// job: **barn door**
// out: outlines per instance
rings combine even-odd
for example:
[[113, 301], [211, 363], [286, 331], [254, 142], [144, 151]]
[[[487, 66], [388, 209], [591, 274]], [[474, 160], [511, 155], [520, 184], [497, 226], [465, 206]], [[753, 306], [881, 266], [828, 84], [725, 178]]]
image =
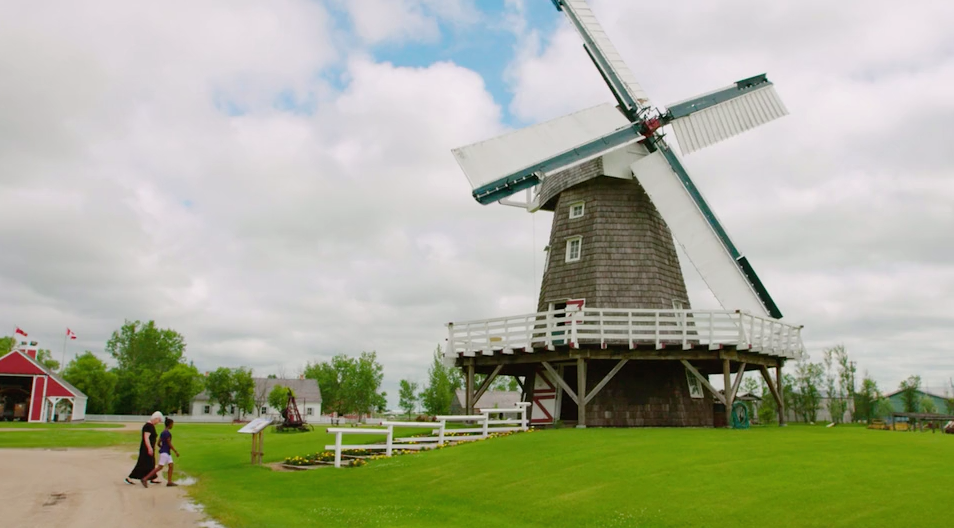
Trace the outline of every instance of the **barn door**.
[[531, 425], [553, 424], [556, 410], [556, 383], [550, 377], [550, 373], [544, 368], [538, 368], [534, 377], [533, 398], [533, 408], [531, 416]]

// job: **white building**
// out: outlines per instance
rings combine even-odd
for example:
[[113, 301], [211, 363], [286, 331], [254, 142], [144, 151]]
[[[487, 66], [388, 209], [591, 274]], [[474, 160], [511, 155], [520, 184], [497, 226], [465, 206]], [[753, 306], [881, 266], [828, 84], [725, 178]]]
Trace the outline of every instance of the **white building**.
[[[272, 416], [280, 419], [281, 409], [274, 409], [268, 405], [268, 396], [275, 385], [291, 388], [294, 394], [299, 411], [306, 422], [310, 420], [317, 420], [321, 413], [322, 396], [317, 381], [312, 379], [287, 379], [265, 378], [253, 378], [255, 385], [254, 399], [256, 408], [254, 412], [246, 416]], [[204, 390], [192, 401], [191, 412], [192, 416], [213, 415], [219, 415], [220, 405], [211, 403], [207, 394]], [[237, 419], [241, 417], [234, 407], [227, 413]]]

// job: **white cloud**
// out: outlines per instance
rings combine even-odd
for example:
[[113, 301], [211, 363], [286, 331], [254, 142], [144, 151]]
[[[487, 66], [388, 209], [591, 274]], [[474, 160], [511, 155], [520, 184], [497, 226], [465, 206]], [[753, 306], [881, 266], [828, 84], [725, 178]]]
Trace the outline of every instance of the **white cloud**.
[[475, 22], [480, 17], [473, 0], [335, 0], [336, 4], [345, 8], [352, 21], [356, 35], [366, 43], [375, 44], [386, 42], [419, 41], [432, 42], [440, 39], [440, 23], [467, 24]]

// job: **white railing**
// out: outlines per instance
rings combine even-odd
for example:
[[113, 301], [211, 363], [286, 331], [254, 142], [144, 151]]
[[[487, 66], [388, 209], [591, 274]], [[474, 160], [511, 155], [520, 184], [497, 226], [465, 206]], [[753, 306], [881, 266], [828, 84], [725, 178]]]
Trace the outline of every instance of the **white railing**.
[[[504, 432], [528, 430], [527, 412], [528, 402], [520, 402], [513, 408], [480, 409], [481, 414], [463, 416], [459, 415], [437, 416], [437, 422], [398, 422], [386, 421], [381, 424], [386, 428], [328, 428], [326, 432], [335, 434], [335, 444], [325, 446], [325, 450], [333, 450], [335, 454], [334, 467], [340, 467], [342, 451], [349, 449], [383, 450], [387, 456], [391, 456], [395, 446], [399, 449], [422, 449], [422, 444], [433, 443], [442, 446], [447, 442], [461, 442], [488, 438], [490, 434]], [[341, 443], [343, 434], [363, 434], [386, 435], [386, 441], [382, 444], [350, 445]], [[432, 429], [432, 436], [394, 438], [394, 427], [423, 427]], [[447, 422], [475, 422], [475, 427], [447, 429]], [[518, 418], [504, 419], [490, 419], [493, 414], [518, 414]]]
[[497, 352], [512, 355], [516, 349], [531, 352], [535, 349], [554, 350], [557, 345], [577, 348], [581, 345], [618, 346], [623, 345], [633, 349], [640, 345], [654, 345], [657, 350], [670, 345], [681, 345], [684, 350], [705, 345], [714, 350], [729, 344], [739, 349], [792, 359], [800, 357], [803, 352], [800, 327], [738, 311], [667, 310], [634, 310], [585, 308], [581, 310], [557, 310], [484, 320], [448, 323], [448, 338], [447, 355], [451, 360], [459, 356], [492, 355]]

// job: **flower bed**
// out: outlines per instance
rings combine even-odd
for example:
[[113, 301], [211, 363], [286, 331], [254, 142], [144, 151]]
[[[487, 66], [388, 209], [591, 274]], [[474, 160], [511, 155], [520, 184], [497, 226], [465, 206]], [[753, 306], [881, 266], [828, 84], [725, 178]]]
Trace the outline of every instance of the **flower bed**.
[[[375, 460], [388, 458], [383, 450], [355, 449], [341, 449], [342, 463], [350, 467], [359, 467], [366, 464], [368, 460]], [[333, 465], [335, 457], [334, 451], [324, 451], [302, 456], [286, 457], [282, 465], [295, 467], [310, 466], [326, 464]], [[456, 445], [454, 442], [443, 445], [423, 446], [418, 450], [401, 449], [397, 447], [393, 448], [391, 456], [397, 456], [408, 455], [435, 449], [442, 449], [451, 445]], [[509, 432], [489, 433], [487, 438], [493, 438], [509, 436], [521, 431], [507, 431]], [[444, 434], [451, 442], [453, 436], [470, 436], [469, 434], [455, 433], [448, 432]], [[533, 432], [532, 427], [525, 432]], [[416, 442], [409, 442], [409, 444], [416, 444]]]

